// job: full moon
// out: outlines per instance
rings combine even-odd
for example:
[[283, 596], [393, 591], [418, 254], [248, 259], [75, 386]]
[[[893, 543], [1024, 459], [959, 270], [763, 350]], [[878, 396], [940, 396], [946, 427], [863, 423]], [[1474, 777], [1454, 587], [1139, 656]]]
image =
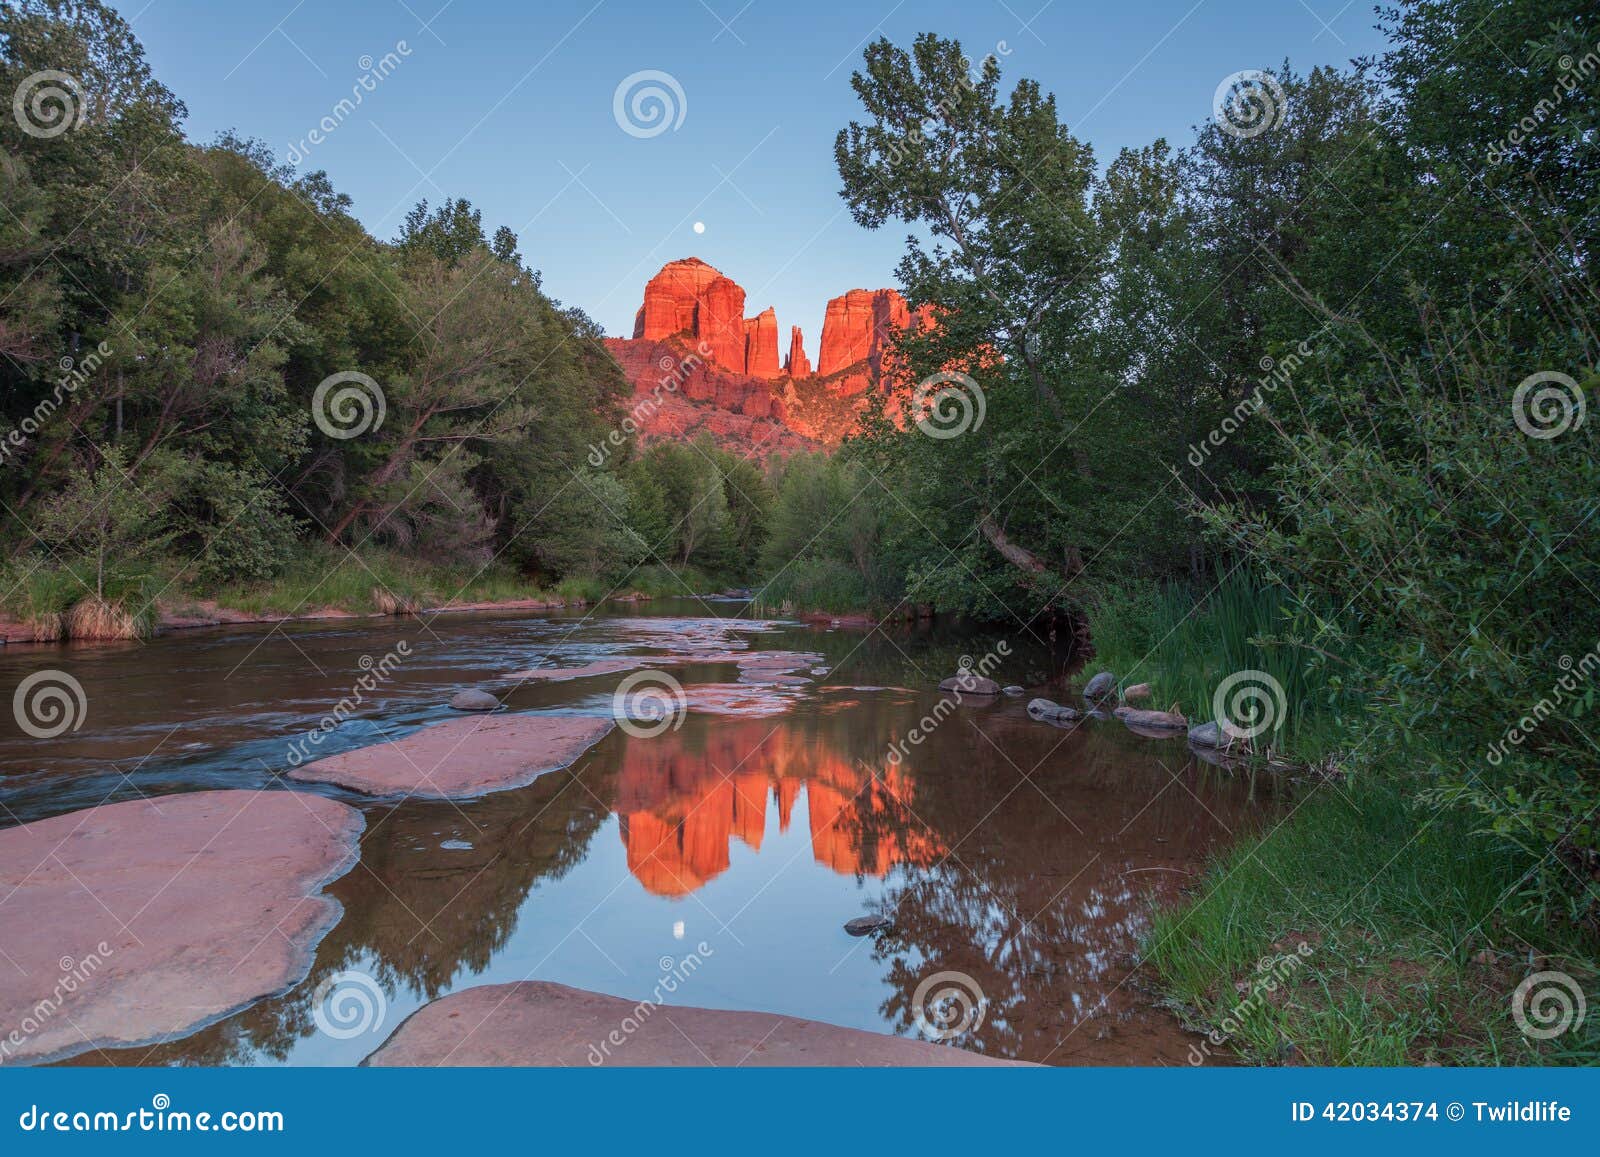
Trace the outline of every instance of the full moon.
[[693, 226], [694, 233], [703, 234], [706, 227], [703, 221], [696, 221]]

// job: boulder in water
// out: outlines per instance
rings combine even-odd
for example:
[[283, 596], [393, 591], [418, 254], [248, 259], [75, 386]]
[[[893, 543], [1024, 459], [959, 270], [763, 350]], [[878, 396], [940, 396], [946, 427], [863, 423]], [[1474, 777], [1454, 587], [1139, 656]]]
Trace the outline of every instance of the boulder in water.
[[468, 689], [457, 693], [448, 703], [451, 708], [462, 711], [493, 711], [499, 708], [501, 702], [493, 695], [477, 689]]
[[1085, 699], [1092, 701], [1097, 701], [1114, 697], [1116, 690], [1116, 677], [1111, 671], [1101, 671], [1092, 677], [1085, 686], [1083, 694]]
[[969, 670], [963, 670], [956, 675], [942, 681], [938, 687], [942, 691], [976, 695], [997, 695], [1000, 691], [1000, 686], [996, 681], [976, 674]]
[[1042, 698], [1034, 698], [1027, 705], [1028, 714], [1033, 718], [1053, 722], [1069, 722], [1080, 718], [1082, 713], [1076, 709]]

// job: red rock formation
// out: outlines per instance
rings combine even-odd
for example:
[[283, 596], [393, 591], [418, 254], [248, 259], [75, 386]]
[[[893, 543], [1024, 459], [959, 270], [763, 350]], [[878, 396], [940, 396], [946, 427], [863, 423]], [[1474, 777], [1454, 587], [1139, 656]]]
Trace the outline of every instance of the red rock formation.
[[655, 341], [683, 333], [710, 348], [712, 360], [724, 368], [742, 374], [745, 369], [744, 289], [696, 257], [668, 263], [646, 286], [644, 303], [636, 317], [634, 337]]
[[811, 376], [812, 370], [810, 361], [804, 350], [802, 330], [800, 326], [792, 326], [789, 353], [784, 366], [784, 371], [792, 377], [801, 378]]
[[895, 289], [853, 290], [828, 302], [816, 371], [805, 352], [800, 326], [791, 327], [788, 357], [779, 368], [776, 312], [769, 307], [754, 318], [743, 317], [745, 291], [703, 260], [691, 257], [667, 263], [647, 284], [643, 304], [636, 314], [633, 340], [607, 339], [607, 345], [636, 389], [630, 427], [646, 442], [662, 438], [683, 439], [706, 433], [733, 451], [761, 457], [836, 444], [857, 428], [868, 392], [885, 387], [896, 374], [890, 355], [893, 335], [909, 326], [934, 324], [934, 310], [924, 305], [914, 315]]
[[778, 353], [778, 330], [775, 310], [769, 307], [754, 318], [744, 319], [744, 326], [746, 343], [744, 372], [749, 375], [766, 378], [775, 378], [781, 375]]
[[856, 289], [829, 301], [826, 310], [816, 373], [826, 376], [867, 360], [876, 371], [893, 334], [908, 327], [910, 323], [910, 313], [904, 298], [894, 289], [872, 291]]

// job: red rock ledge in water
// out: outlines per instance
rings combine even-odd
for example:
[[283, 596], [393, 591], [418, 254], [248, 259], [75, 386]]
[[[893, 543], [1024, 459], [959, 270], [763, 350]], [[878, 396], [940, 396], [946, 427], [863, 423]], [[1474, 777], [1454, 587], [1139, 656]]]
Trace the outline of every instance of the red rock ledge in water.
[[459, 800], [527, 785], [544, 773], [566, 767], [607, 734], [614, 724], [609, 718], [563, 716], [531, 713], [458, 718], [428, 726], [400, 737], [315, 761], [290, 771], [289, 778], [307, 782], [330, 782], [373, 796], [403, 795], [413, 798]]
[[316, 945], [338, 919], [342, 908], [321, 889], [354, 865], [364, 821], [356, 809], [320, 796], [282, 791], [219, 790], [109, 804], [0, 831], [0, 919], [7, 962], [0, 970], [0, 1064], [60, 1059], [95, 1049], [125, 1047], [176, 1039], [303, 980]]
[[934, 1067], [1016, 1065], [960, 1049], [768, 1013], [737, 1012], [647, 1004], [537, 980], [470, 988], [431, 1002], [408, 1018], [364, 1064], [375, 1066], [519, 1066], [768, 1067], [803, 1066]]

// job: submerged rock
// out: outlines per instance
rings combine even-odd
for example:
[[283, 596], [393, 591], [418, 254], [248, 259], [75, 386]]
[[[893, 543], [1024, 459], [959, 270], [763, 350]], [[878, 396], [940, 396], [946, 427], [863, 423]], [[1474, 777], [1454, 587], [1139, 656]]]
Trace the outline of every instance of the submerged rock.
[[1000, 685], [992, 679], [978, 675], [969, 670], [963, 670], [956, 675], [943, 680], [939, 685], [940, 691], [979, 695], [997, 695], [1000, 691]]
[[1116, 689], [1116, 677], [1111, 671], [1101, 671], [1092, 677], [1085, 686], [1083, 694], [1085, 699], [1093, 701], [1106, 699], [1115, 695]]
[[282, 791], [218, 790], [109, 804], [0, 831], [0, 922], [5, 926], [5, 966], [0, 969], [0, 1024], [10, 1036], [0, 1061], [47, 1061], [90, 1051], [175, 1039], [300, 981], [308, 973], [316, 945], [339, 918], [340, 907], [322, 888], [354, 865], [364, 821], [356, 809], [322, 796]]
[[1025, 693], [1025, 688], [1019, 685], [1008, 685], [1003, 688], [1003, 693], [1010, 696], [1019, 696]]
[[844, 924], [844, 930], [851, 935], [858, 937], [868, 935], [874, 932], [892, 927], [892, 920], [882, 915], [870, 914], [851, 919]]
[[1027, 704], [1027, 711], [1031, 718], [1056, 722], [1066, 722], [1075, 720], [1081, 717], [1082, 713], [1076, 709], [1042, 698], [1034, 698]]
[[[596, 1067], [606, 1065], [657, 1067], [884, 1066], [993, 1066], [1025, 1063], [990, 1058], [958, 1048], [836, 1026], [772, 1013], [736, 1012], [689, 1007], [647, 1008], [638, 1002], [537, 980], [468, 988], [429, 1003], [408, 1018], [364, 1064], [371, 1066], [547, 1066]], [[686, 960], [678, 968], [693, 977]]]
[[448, 702], [451, 708], [462, 711], [495, 711], [500, 705], [500, 701], [493, 695], [480, 690], [468, 689], [458, 693]]
[[1188, 742], [1196, 746], [1211, 748], [1224, 748], [1230, 745], [1231, 739], [1217, 722], [1209, 722], [1191, 728], [1188, 733]]
[[333, 783], [370, 795], [399, 795], [429, 799], [464, 799], [491, 792], [525, 786], [540, 775], [567, 766], [607, 734], [614, 724], [607, 718], [525, 713], [454, 719], [432, 725], [391, 740], [314, 761], [290, 772], [289, 779]]

